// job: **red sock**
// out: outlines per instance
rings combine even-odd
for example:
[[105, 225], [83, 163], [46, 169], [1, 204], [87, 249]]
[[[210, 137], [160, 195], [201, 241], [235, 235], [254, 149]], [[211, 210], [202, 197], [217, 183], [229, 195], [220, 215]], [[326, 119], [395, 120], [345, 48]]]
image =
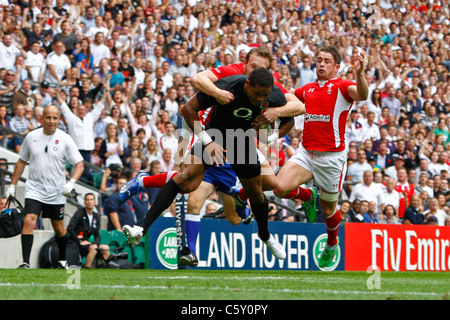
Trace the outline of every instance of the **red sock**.
[[243, 201], [247, 201], [248, 199], [248, 197], [244, 189], [245, 188], [241, 188], [238, 195], [241, 200]]
[[170, 171], [168, 172], [151, 176], [146, 176], [142, 178], [142, 184], [144, 188], [162, 188], [167, 182], [169, 180], [175, 176], [178, 172], [174, 171]]
[[327, 243], [329, 246], [333, 246], [337, 244], [337, 237], [341, 220], [341, 215], [339, 210], [335, 210], [337, 211], [330, 217], [325, 219], [325, 222], [328, 236]]
[[289, 199], [299, 199], [305, 202], [310, 200], [312, 196], [312, 194], [311, 190], [300, 187], [297, 187], [288, 194], [282, 198]]

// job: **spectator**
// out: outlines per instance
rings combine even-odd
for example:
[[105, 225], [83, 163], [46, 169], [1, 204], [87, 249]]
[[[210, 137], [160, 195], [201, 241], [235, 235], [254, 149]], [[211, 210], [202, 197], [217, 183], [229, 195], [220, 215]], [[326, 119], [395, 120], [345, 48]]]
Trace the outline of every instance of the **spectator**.
[[423, 214], [424, 210], [424, 205], [423, 207], [422, 201], [418, 194], [416, 194], [411, 197], [411, 204], [405, 211], [403, 219], [405, 220], [409, 220], [412, 224], [425, 224], [425, 215]]
[[32, 85], [30, 80], [27, 79], [23, 81], [21, 88], [14, 93], [12, 99], [12, 108], [14, 109], [17, 105], [21, 104], [22, 105], [28, 105], [32, 107], [33, 108], [37, 105], [36, 102], [36, 97], [33, 93], [31, 89]]
[[[11, 117], [7, 114], [7, 107], [3, 105], [0, 105], [0, 124], [7, 128], [10, 128], [10, 121]], [[14, 137], [12, 134], [8, 134], [5, 132], [1, 132], [0, 130], [0, 142], [4, 143], [3, 142], [3, 139], [7, 139], [8, 140]]]
[[108, 123], [106, 127], [106, 137], [101, 146], [99, 152], [100, 157], [102, 158], [106, 167], [108, 167], [112, 164], [116, 164], [123, 167], [123, 164], [121, 158], [123, 155], [124, 151], [123, 147], [120, 143], [118, 136], [118, 130], [116, 125], [112, 123]]
[[23, 56], [26, 60], [27, 56], [27, 55], [20, 45], [18, 46], [14, 44], [13, 45], [12, 37], [10, 34], [6, 34], [3, 36], [3, 40], [4, 41], [0, 42], [0, 66], [3, 67], [9, 67], [13, 66], [18, 56]]
[[435, 220], [429, 218], [433, 216], [437, 221], [436, 225], [443, 226], [445, 225], [445, 220], [447, 217], [447, 215], [444, 210], [440, 209], [439, 208], [438, 198], [431, 198], [429, 201], [428, 209], [423, 212], [424, 216], [425, 214], [427, 225], [430, 220]]
[[[94, 212], [96, 202], [94, 194], [90, 193], [86, 193], [84, 197], [84, 202], [85, 208], [81, 208], [76, 211], [72, 217], [67, 228], [67, 230], [71, 237], [78, 245], [80, 254], [82, 257], [86, 257], [85, 268], [90, 269], [98, 253], [97, 249], [101, 249], [101, 254], [105, 260], [109, 258], [110, 254], [109, 247], [107, 244], [100, 244], [101, 239], [100, 232], [100, 215]], [[91, 235], [94, 238], [91, 240]]]
[[120, 202], [118, 198], [118, 192], [120, 189], [129, 179], [125, 176], [122, 175], [117, 178], [117, 182], [115, 187], [115, 191], [108, 197], [105, 208], [105, 212], [108, 216], [108, 231], [115, 230], [122, 231], [122, 227], [125, 225], [133, 225], [137, 224], [137, 214], [135, 210], [131, 201], [126, 201], [123, 203]]
[[0, 196], [0, 211], [3, 211], [6, 207], [7, 201], [7, 197], [5, 196]]
[[400, 202], [399, 206], [398, 213], [399, 218], [403, 218], [403, 215], [407, 207], [409, 206], [411, 197], [415, 192], [414, 188], [412, 184], [407, 181], [408, 177], [406, 168], [399, 168], [397, 174], [397, 183], [395, 189], [399, 194], [400, 196]]
[[75, 33], [73, 33], [70, 27], [69, 21], [67, 20], [63, 20], [60, 26], [61, 30], [61, 32], [54, 35], [53, 40], [55, 44], [59, 41], [60, 41], [64, 44], [65, 48], [65, 52], [64, 52], [70, 59], [74, 58], [72, 54], [76, 47], [76, 46], [79, 42], [79, 41]]
[[348, 187], [349, 187], [350, 192], [353, 188], [353, 185], [356, 185], [357, 183], [361, 183], [363, 179], [363, 174], [365, 171], [369, 171], [373, 169], [372, 168], [366, 159], [366, 154], [364, 150], [360, 149], [357, 154], [357, 162], [355, 162], [351, 165], [348, 167], [347, 176], [347, 181], [351, 182]]
[[401, 224], [400, 220], [397, 217], [396, 213], [396, 209], [391, 205], [387, 205], [383, 211], [384, 219], [379, 220], [379, 222], [377, 223], [384, 224]]
[[[108, 47], [104, 44], [105, 34], [100, 31], [95, 34], [95, 36], [94, 40], [90, 45], [90, 49], [92, 56], [93, 54], [93, 59], [94, 67], [96, 67], [100, 66], [100, 61], [105, 58], [109, 58], [110, 56], [110, 51]], [[102, 75], [105, 76], [105, 73]]]
[[62, 79], [67, 75], [67, 71], [71, 68], [71, 64], [69, 58], [64, 52], [66, 51], [66, 47], [62, 41], [56, 41], [54, 44], [54, 51], [47, 55], [45, 62], [44, 80], [51, 84], [57, 85], [55, 84], [63, 85]]
[[13, 70], [9, 69], [10, 70], [7, 70], [4, 78], [0, 83], [0, 101], [1, 105], [5, 105], [6, 106], [8, 111], [8, 115], [13, 115], [12, 104], [12, 102], [13, 96], [17, 87], [17, 85], [14, 81], [14, 77], [15, 75]]
[[[30, 122], [25, 116], [25, 106], [22, 104], [18, 104], [15, 109], [15, 116], [11, 118], [10, 124], [10, 128], [17, 133], [24, 135], [31, 131], [30, 126]], [[10, 142], [10, 147], [18, 152], [19, 152], [23, 140], [17, 137], [14, 137]]]
[[403, 156], [402, 156], [398, 154], [393, 154], [394, 161], [394, 165], [389, 167], [385, 170], [385, 174], [390, 177], [396, 179], [397, 179], [397, 173], [399, 169], [404, 167], [404, 163], [405, 163]]
[[304, 86], [304, 85], [315, 81], [316, 77], [315, 71], [313, 70], [312, 65], [312, 60], [310, 56], [306, 56], [303, 60], [302, 62], [303, 62], [300, 68], [300, 81], [298, 85], [298, 87], [300, 87]]
[[[364, 213], [364, 222], [367, 223], [378, 223], [378, 219], [376, 213], [377, 207], [377, 203], [374, 201], [370, 201], [368, 205], [368, 209], [367, 212]], [[364, 200], [363, 202], [365, 202]], [[384, 213], [384, 210], [383, 211]]]
[[71, 53], [74, 58], [74, 65], [79, 69], [80, 73], [86, 73], [90, 75], [92, 73], [94, 66], [94, 57], [91, 53], [91, 49], [89, 39], [85, 37], [80, 42], [75, 45], [75, 49]]
[[384, 193], [384, 203], [383, 201], [384, 206], [391, 205], [396, 211], [399, 209], [400, 201], [400, 194], [395, 190], [396, 182], [396, 178], [389, 177], [386, 183], [386, 189]]
[[352, 191], [350, 196], [349, 201], [352, 202], [356, 199], [363, 201], [363, 200], [368, 201], [374, 201], [376, 204], [376, 213], [380, 212], [384, 209], [383, 200], [383, 193], [381, 187], [377, 184], [373, 182], [373, 170], [368, 170], [363, 173], [363, 182], [359, 183], [355, 185]]
[[41, 82], [43, 77], [42, 68], [44, 64], [45, 58], [41, 51], [45, 49], [43, 49], [38, 41], [35, 41], [30, 44], [30, 48], [27, 54], [27, 59], [24, 61], [25, 67], [29, 74], [29, 79], [32, 81]]
[[352, 222], [352, 218], [349, 213], [351, 209], [351, 204], [348, 200], [344, 200], [340, 205], [339, 210], [341, 214], [341, 223]]
[[375, 155], [376, 166], [377, 165], [384, 171], [391, 166], [394, 165], [394, 161], [393, 156], [392, 154], [388, 154], [387, 142], [382, 140], [379, 144], [379, 147], [378, 154]]
[[137, 136], [134, 136], [130, 138], [129, 145], [128, 147], [124, 149], [124, 153], [122, 157], [124, 166], [128, 167], [129, 169], [131, 166], [131, 160], [134, 158], [138, 158], [142, 161], [144, 160], [143, 153], [143, 147], [140, 140]]
[[157, 160], [159, 160], [161, 164], [161, 172], [163, 173], [171, 171], [175, 165], [174, 160], [172, 153], [173, 153], [172, 150], [173, 149], [167, 148], [163, 150], [161, 158]]

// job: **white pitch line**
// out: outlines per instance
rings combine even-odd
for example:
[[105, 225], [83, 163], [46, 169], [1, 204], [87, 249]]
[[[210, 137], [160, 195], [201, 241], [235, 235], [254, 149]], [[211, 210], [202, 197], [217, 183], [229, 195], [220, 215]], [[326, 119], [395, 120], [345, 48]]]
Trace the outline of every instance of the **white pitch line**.
[[[386, 291], [376, 290], [358, 291], [340, 290], [318, 289], [279, 289], [257, 288], [241, 288], [219, 287], [201, 287], [167, 286], [152, 286], [130, 285], [85, 285], [81, 284], [82, 289], [96, 288], [101, 289], [128, 289], [151, 290], [161, 289], [172, 290], [210, 290], [217, 291], [222, 290], [237, 292], [247, 291], [248, 292], [261, 291], [275, 293], [318, 293], [335, 294], [358, 295], [366, 294], [375, 295], [398, 295], [405, 296], [403, 295], [422, 296], [442, 296], [442, 293], [426, 292], [406, 292]], [[30, 283], [26, 284], [20, 283], [0, 283], [0, 287], [67, 287], [67, 284], [48, 284]]]

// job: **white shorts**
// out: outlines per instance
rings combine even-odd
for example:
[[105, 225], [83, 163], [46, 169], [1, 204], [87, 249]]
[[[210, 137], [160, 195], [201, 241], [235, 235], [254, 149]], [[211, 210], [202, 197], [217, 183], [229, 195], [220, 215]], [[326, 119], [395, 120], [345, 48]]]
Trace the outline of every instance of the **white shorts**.
[[347, 167], [347, 157], [348, 153], [347, 150], [336, 152], [307, 151], [302, 145], [300, 145], [295, 155], [291, 157], [288, 161], [292, 161], [296, 163], [313, 174], [313, 179], [316, 185], [328, 193], [336, 193], [341, 191], [345, 178]]

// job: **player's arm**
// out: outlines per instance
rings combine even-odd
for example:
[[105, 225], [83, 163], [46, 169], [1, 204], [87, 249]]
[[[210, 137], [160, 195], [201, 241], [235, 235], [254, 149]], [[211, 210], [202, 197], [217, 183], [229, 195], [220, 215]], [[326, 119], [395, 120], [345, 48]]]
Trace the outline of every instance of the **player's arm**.
[[351, 98], [356, 101], [363, 101], [368, 99], [369, 86], [364, 72], [364, 65], [365, 53], [361, 51], [357, 56], [357, 60], [355, 64], [355, 74], [357, 86], [351, 86], [348, 88], [348, 92]]
[[16, 197], [15, 196], [16, 189], [16, 185], [20, 178], [21, 177], [26, 165], [27, 165], [27, 162], [21, 159], [19, 159], [16, 164], [11, 179], [11, 183], [7, 191], [6, 195], [7, 197], [12, 196]]
[[188, 102], [181, 107], [180, 112], [186, 122], [186, 123], [193, 132], [198, 135], [203, 129], [199, 121], [198, 114], [198, 112], [202, 110], [198, 102], [197, 95], [193, 96]]
[[[222, 146], [212, 140], [212, 139], [208, 134], [202, 127], [198, 118], [198, 112], [208, 107], [203, 108], [200, 106], [212, 106], [214, 101], [212, 97], [201, 94], [199, 95], [197, 94], [184, 105], [181, 109], [181, 114], [184, 118], [187, 124], [198, 137], [201, 142], [205, 146], [205, 150], [210, 157], [210, 163], [214, 163], [218, 166], [224, 164], [225, 158], [224, 153], [225, 151]], [[199, 97], [201, 97], [201, 104], [199, 101]]]
[[261, 126], [269, 124], [276, 120], [277, 118], [288, 117], [293, 117], [304, 114], [307, 111], [304, 105], [294, 94], [287, 92], [285, 96], [287, 103], [280, 107], [270, 108], [266, 108], [262, 110], [260, 114], [255, 120], [258, 126]]
[[211, 70], [206, 70], [196, 74], [191, 78], [190, 82], [195, 89], [200, 92], [204, 93], [209, 96], [214, 97], [220, 104], [224, 105], [228, 104], [234, 100], [234, 95], [230, 92], [226, 90], [222, 90], [213, 84], [219, 79]]
[[83, 161], [79, 161], [79, 162], [75, 164], [75, 167], [73, 173], [71, 177], [71, 181], [72, 180], [78, 181], [82, 175], [84, 171], [84, 165]]

